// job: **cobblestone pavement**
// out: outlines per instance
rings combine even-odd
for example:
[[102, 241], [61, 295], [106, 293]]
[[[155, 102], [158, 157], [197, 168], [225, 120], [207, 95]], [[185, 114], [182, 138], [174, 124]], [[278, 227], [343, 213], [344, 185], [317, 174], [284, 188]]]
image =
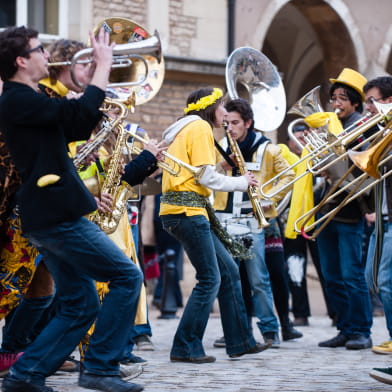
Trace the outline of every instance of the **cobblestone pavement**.
[[[155, 351], [134, 351], [149, 362], [141, 375], [132, 381], [145, 385], [145, 392], [166, 392], [170, 391], [193, 392], [221, 391], [230, 392], [251, 392], [264, 391], [294, 392], [298, 391], [317, 392], [387, 391], [392, 390], [392, 386], [380, 383], [369, 377], [368, 373], [374, 367], [392, 366], [392, 356], [374, 354], [370, 349], [366, 350], [353, 351], [342, 348], [331, 349], [318, 347], [318, 342], [337, 335], [336, 329], [332, 327], [329, 318], [325, 317], [325, 309], [318, 280], [312, 275], [308, 281], [308, 287], [313, 317], [309, 318], [310, 326], [299, 328], [304, 334], [304, 338], [282, 343], [280, 349], [270, 349], [255, 355], [247, 355], [235, 360], [228, 357], [223, 349], [213, 348], [213, 341], [223, 335], [217, 308], [210, 318], [204, 340], [206, 353], [217, 357], [216, 363], [199, 365], [180, 363], [171, 363], [168, 358], [173, 336], [179, 319], [164, 320], [157, 318], [161, 313], [154, 308], [149, 309], [149, 317], [152, 328]], [[55, 375], [47, 379], [47, 384], [59, 392], [83, 392], [90, 391], [77, 386], [77, 374], [68, 374]], [[375, 317], [372, 331], [373, 342], [377, 344], [388, 339], [384, 317]], [[188, 295], [193, 284], [191, 280], [182, 285], [184, 296]], [[254, 323], [254, 333], [257, 340], [261, 340], [259, 330]], [[185, 271], [185, 276], [193, 276], [192, 272]]]
[[[213, 340], [222, 335], [220, 320], [216, 314], [212, 314], [207, 329], [204, 342], [207, 354], [217, 356], [217, 361], [211, 364], [197, 365], [181, 363], [170, 363], [169, 358], [170, 345], [178, 320], [162, 320], [157, 318], [158, 313], [152, 310], [150, 317], [154, 335], [153, 339], [156, 350], [148, 352], [135, 352], [149, 361], [143, 373], [133, 381], [144, 385], [146, 392], [180, 391], [184, 392], [211, 391], [239, 392], [276, 391], [318, 391], [322, 392], [339, 391], [384, 391], [389, 390], [388, 386], [378, 382], [369, 377], [368, 373], [371, 368], [377, 366], [392, 366], [392, 357], [374, 354], [369, 350], [352, 351], [341, 348], [334, 349], [318, 348], [317, 342], [332, 337], [336, 332], [327, 317], [315, 316], [310, 319], [310, 326], [301, 328], [304, 334], [302, 339], [282, 343], [280, 349], [269, 349], [259, 354], [244, 356], [240, 359], [232, 360], [225, 354], [225, 350], [213, 348]], [[77, 374], [67, 374], [49, 377], [47, 384], [59, 392], [80, 392], [89, 390], [77, 386]], [[373, 340], [378, 343], [386, 338], [385, 320], [382, 316], [374, 319]], [[260, 333], [255, 330], [255, 337], [260, 340]]]

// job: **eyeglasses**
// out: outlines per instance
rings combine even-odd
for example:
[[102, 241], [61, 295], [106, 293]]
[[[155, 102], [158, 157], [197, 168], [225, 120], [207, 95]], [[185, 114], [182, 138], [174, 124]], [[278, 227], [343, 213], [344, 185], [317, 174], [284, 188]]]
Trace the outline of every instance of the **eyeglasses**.
[[373, 97], [369, 97], [369, 98], [365, 100], [365, 104], [369, 105], [373, 105], [375, 103], [373, 102], [378, 102], [384, 98], [382, 97], [377, 98], [377, 99]]
[[23, 52], [23, 56], [25, 56], [31, 53], [36, 51], [42, 54], [45, 52], [45, 49], [42, 44], [38, 45], [37, 47], [27, 50]]
[[329, 103], [333, 103], [337, 101], [341, 102], [342, 103], [348, 102], [349, 100], [350, 99], [346, 96], [333, 96], [329, 101]]

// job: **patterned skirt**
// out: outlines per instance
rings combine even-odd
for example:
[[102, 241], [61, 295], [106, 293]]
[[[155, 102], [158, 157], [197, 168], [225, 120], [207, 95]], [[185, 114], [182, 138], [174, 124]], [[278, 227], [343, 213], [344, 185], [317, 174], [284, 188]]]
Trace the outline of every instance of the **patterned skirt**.
[[37, 266], [41, 258], [38, 252], [32, 245], [28, 239], [22, 232], [19, 217], [12, 212], [6, 223], [4, 228], [5, 238], [5, 242], [0, 250], [0, 320], [4, 318], [11, 310], [17, 306], [26, 292], [30, 284]]

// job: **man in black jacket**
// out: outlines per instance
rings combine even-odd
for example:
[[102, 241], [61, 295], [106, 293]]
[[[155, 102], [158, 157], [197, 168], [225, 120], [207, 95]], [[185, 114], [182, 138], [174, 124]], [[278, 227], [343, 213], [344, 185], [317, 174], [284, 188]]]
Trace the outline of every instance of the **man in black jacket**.
[[[48, 54], [38, 40], [38, 31], [24, 27], [11, 27], [0, 33], [0, 77], [5, 81], [3, 94], [0, 100], [0, 125], [13, 159], [22, 179], [22, 184], [17, 195], [17, 199], [23, 230], [43, 256], [55, 282], [60, 305], [55, 317], [11, 369], [2, 386], [4, 392], [54, 391], [45, 385], [45, 378], [56, 371], [87, 331], [96, 318], [96, 326], [79, 380], [79, 386], [104, 391], [141, 391], [144, 387], [120, 380], [118, 362], [135, 315], [136, 305], [142, 281], [141, 272], [97, 226], [83, 217], [97, 208], [96, 202], [81, 181], [68, 154], [67, 144], [72, 141], [87, 139], [101, 117], [99, 109], [104, 99], [112, 62], [112, 49], [108, 36], [102, 29], [97, 38], [90, 36], [94, 53], [95, 68], [90, 84], [80, 99], [60, 100], [51, 98], [36, 92], [38, 81], [47, 75]], [[100, 309], [94, 281], [110, 281], [110, 291]]]

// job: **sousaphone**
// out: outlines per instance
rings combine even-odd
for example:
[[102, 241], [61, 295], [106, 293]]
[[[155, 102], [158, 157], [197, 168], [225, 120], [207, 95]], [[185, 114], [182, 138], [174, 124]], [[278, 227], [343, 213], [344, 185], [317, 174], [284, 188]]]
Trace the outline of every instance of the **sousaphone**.
[[231, 99], [242, 98], [247, 100], [250, 104], [254, 113], [255, 128], [261, 131], [266, 132], [272, 131], [279, 127], [283, 120], [286, 113], [286, 100], [285, 91], [279, 74], [276, 68], [268, 58], [262, 52], [250, 47], [240, 47], [232, 52], [228, 59], [226, 66], [226, 81], [228, 93]]

